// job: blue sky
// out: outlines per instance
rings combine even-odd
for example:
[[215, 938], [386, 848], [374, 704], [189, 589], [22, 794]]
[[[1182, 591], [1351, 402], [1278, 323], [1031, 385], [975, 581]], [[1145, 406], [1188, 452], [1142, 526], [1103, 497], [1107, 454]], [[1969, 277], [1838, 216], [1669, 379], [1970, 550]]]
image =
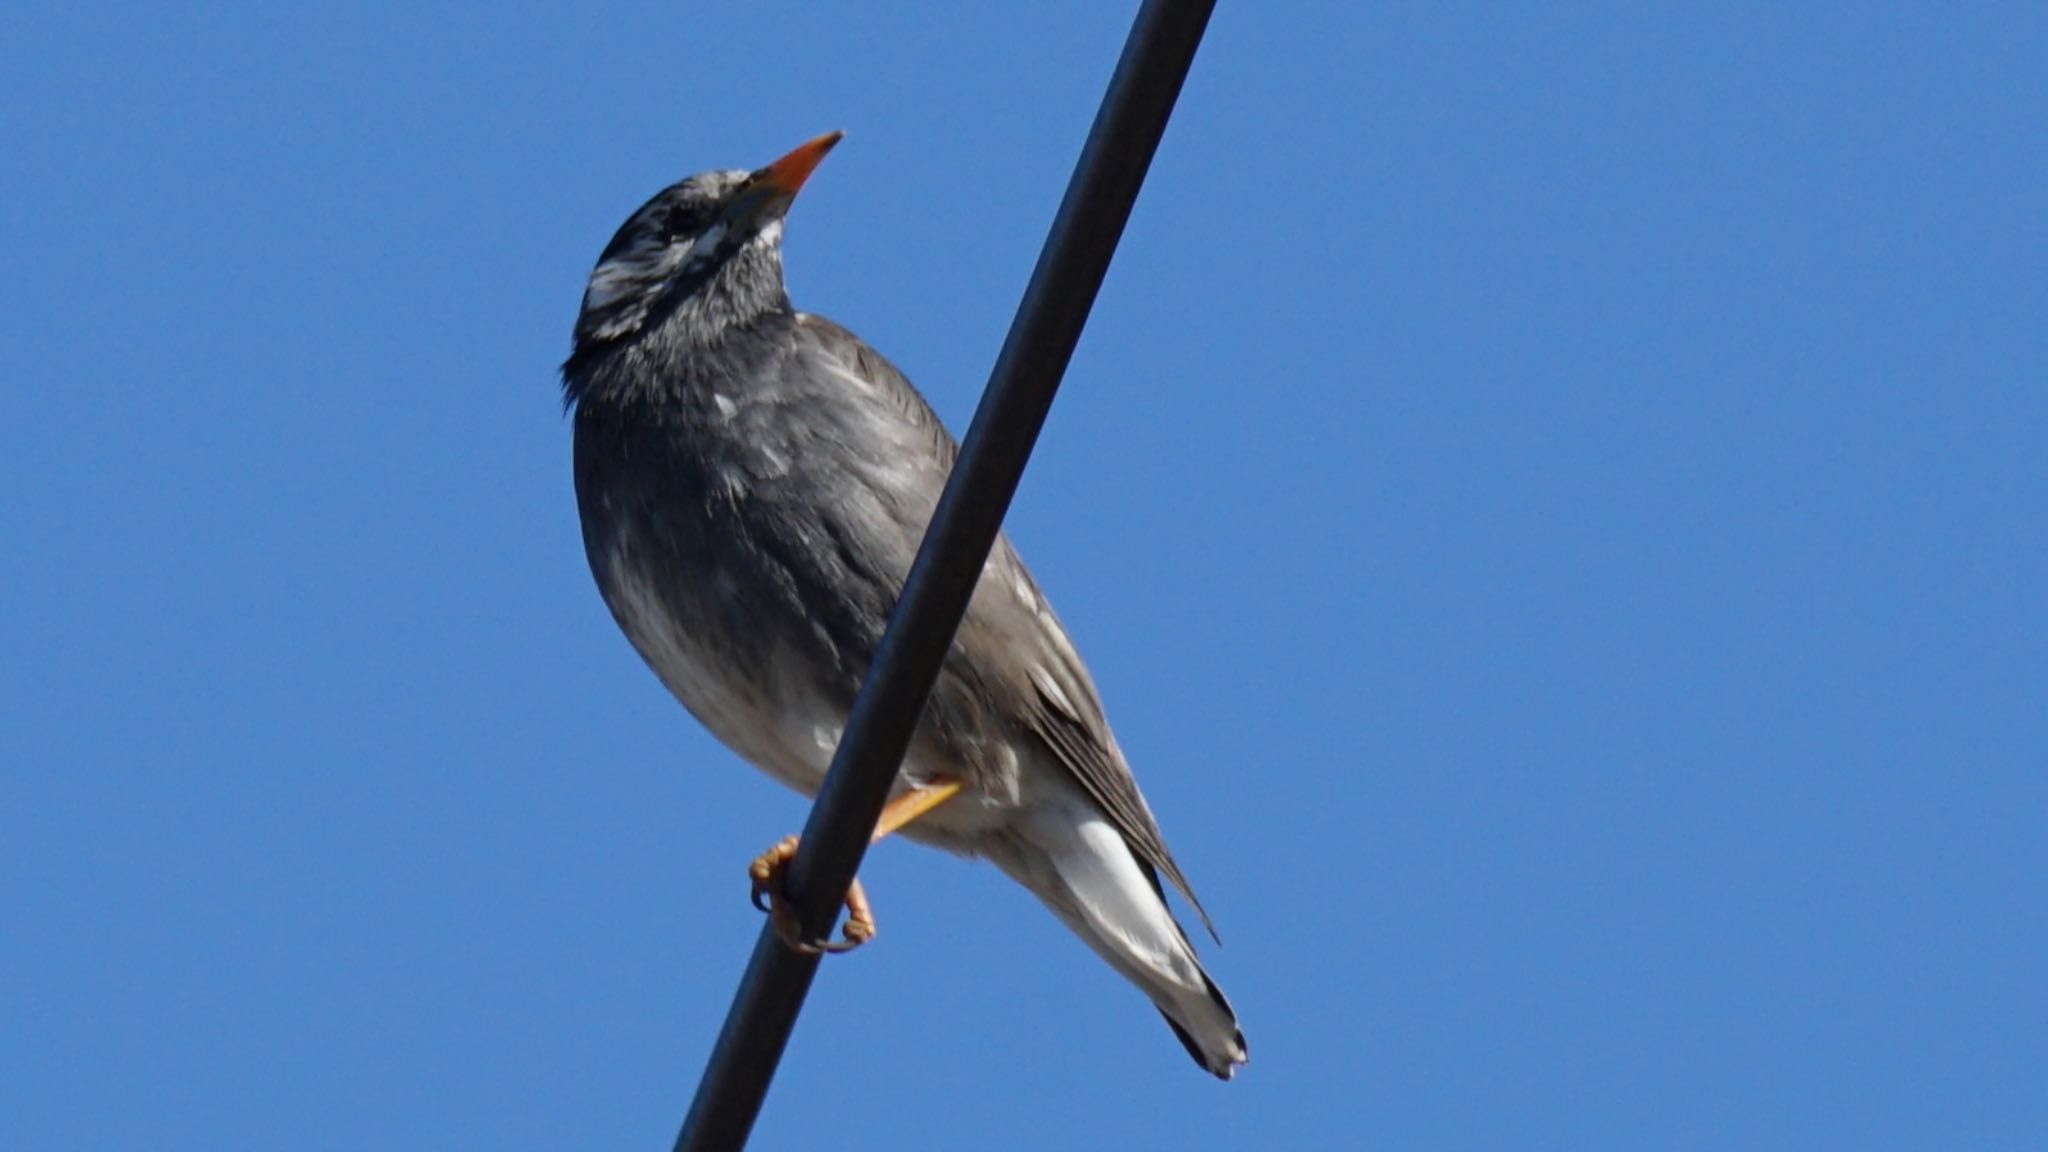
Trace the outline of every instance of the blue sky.
[[[1225, 4], [1218, 14], [1009, 523], [1098, 675], [1122, 742], [1228, 946], [1208, 954], [1243, 1015], [1255, 1062], [1228, 1087], [1194, 1070], [1148, 1006], [990, 868], [889, 844], [865, 868], [882, 934], [865, 953], [827, 964], [756, 1134], [756, 1147], [2009, 1148], [2048, 1130], [2048, 466], [2048, 22], [2037, 5], [1349, 5]], [[671, 1139], [757, 929], [742, 867], [805, 810], [698, 732], [616, 635], [583, 565], [555, 378], [588, 267], [621, 219], [657, 188], [695, 169], [757, 165], [823, 129], [849, 131], [792, 213], [787, 264], [797, 303], [847, 323], [903, 366], [958, 428], [971, 412], [1129, 22], [1127, 5], [1005, 6], [25, 6], [0, 41], [0, 332], [10, 385], [0, 455], [0, 1141], [6, 1148], [661, 1148]]]

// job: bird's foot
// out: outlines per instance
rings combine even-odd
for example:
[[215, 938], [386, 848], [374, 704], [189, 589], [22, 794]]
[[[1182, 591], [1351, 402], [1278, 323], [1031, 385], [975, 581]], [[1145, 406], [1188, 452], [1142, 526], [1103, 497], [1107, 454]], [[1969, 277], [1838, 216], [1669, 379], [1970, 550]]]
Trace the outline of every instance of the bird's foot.
[[847, 913], [840, 940], [808, 941], [801, 938], [801, 929], [794, 910], [783, 890], [783, 875], [797, 851], [800, 837], [792, 835], [781, 840], [757, 857], [750, 865], [751, 898], [756, 907], [769, 914], [771, 922], [782, 941], [794, 951], [809, 954], [849, 952], [870, 940], [876, 931], [871, 908], [858, 879], [853, 880], [845, 898]]

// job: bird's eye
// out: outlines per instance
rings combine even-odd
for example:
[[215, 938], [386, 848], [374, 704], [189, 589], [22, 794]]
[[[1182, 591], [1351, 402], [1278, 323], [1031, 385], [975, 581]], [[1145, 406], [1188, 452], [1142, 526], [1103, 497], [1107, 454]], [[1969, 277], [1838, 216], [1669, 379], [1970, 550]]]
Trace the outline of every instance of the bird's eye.
[[698, 212], [686, 207], [678, 206], [670, 209], [663, 223], [662, 234], [665, 241], [672, 241], [693, 236], [699, 231], [701, 222]]

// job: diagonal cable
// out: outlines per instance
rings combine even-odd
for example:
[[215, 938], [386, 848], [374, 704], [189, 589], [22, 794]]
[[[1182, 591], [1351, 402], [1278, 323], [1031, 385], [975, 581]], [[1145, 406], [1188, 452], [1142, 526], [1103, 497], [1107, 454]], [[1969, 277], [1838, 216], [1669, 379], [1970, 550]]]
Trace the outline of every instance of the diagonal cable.
[[[784, 875], [804, 939], [824, 939], [831, 930], [917, 724], [1104, 277], [1214, 6], [1214, 0], [1144, 0], [1015, 318], [804, 830], [799, 851]], [[817, 969], [819, 957], [794, 952], [764, 925], [677, 1140], [676, 1152], [723, 1152], [743, 1148]]]

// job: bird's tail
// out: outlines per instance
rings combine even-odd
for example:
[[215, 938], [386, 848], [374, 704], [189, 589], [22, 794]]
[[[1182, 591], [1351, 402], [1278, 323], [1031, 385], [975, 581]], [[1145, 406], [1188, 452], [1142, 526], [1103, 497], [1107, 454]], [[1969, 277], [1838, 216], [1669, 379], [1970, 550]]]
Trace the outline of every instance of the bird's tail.
[[1246, 1043], [1230, 1004], [1198, 960], [1191, 945], [1166, 904], [1156, 876], [1136, 858], [1119, 832], [1091, 803], [1029, 814], [1021, 830], [1033, 849], [1030, 860], [998, 861], [1041, 899], [1090, 947], [1149, 997], [1195, 1061], [1218, 1078], [1227, 1079], [1248, 1059]]

